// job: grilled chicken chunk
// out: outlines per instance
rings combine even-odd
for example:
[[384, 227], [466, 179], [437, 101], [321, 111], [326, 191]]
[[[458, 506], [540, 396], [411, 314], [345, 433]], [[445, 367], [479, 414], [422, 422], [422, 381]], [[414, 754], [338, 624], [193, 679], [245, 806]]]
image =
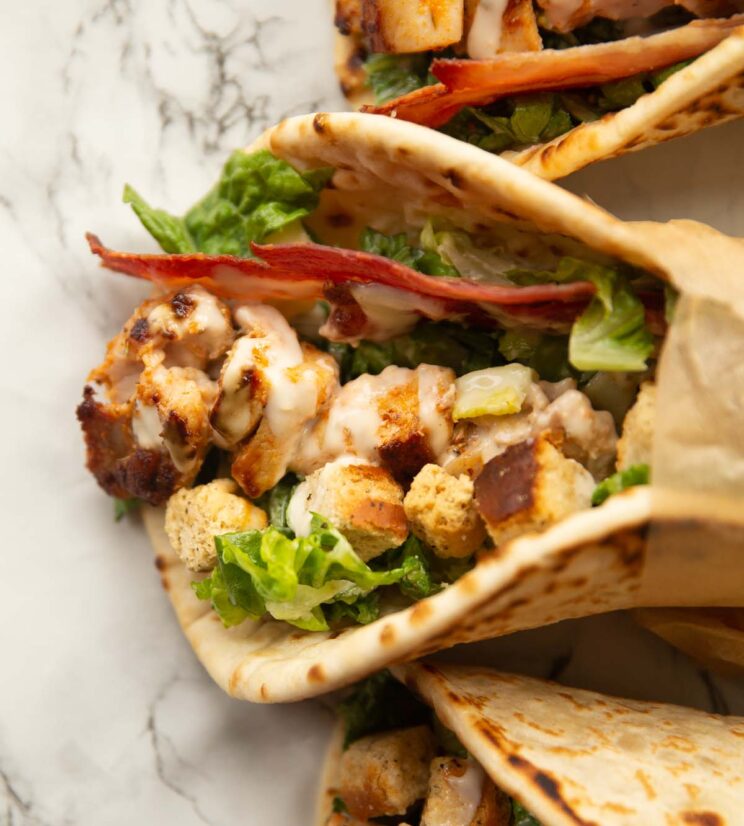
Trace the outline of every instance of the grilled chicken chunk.
[[429, 765], [435, 754], [435, 739], [431, 730], [426, 725], [366, 736], [351, 744], [341, 757], [338, 782], [338, 793], [343, 800], [351, 816], [363, 820], [369, 818], [404, 814], [411, 805], [426, 796], [429, 778]]
[[613, 468], [617, 438], [614, 421], [610, 412], [593, 410], [588, 398], [578, 390], [572, 378], [556, 383], [535, 381], [529, 389], [520, 413], [498, 416], [484, 416], [458, 423], [455, 429], [450, 447], [440, 464], [454, 476], [465, 472], [474, 479], [489, 461], [509, 448], [545, 433], [550, 435], [551, 441], [559, 445], [565, 454], [585, 465], [596, 478], [604, 478]]
[[446, 756], [435, 758], [431, 764], [427, 796], [419, 826], [451, 826], [458, 823], [464, 826], [511, 826], [512, 809], [509, 797], [494, 786], [483, 770], [474, 760]]
[[220, 300], [196, 285], [143, 303], [109, 345], [105, 361], [90, 374], [82, 402], [77, 411], [85, 435], [88, 467], [108, 494], [124, 498], [134, 496], [155, 504], [163, 503], [176, 489], [193, 481], [212, 438], [207, 416], [216, 390], [207, 372], [211, 362], [221, 356], [232, 343], [233, 333], [229, 311]]
[[414, 370], [393, 366], [386, 367], [378, 376], [363, 375], [340, 388], [330, 404], [309, 427], [290, 466], [296, 472], [307, 475], [340, 456], [352, 456], [385, 467], [397, 481], [407, 484], [424, 464], [433, 461], [446, 450], [452, 430], [451, 408], [454, 401], [454, 373], [447, 368], [421, 365]]

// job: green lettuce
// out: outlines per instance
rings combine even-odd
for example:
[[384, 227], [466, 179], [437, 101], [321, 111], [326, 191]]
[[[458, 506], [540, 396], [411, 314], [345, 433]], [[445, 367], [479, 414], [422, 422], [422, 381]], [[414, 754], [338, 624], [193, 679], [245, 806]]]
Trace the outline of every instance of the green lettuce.
[[593, 506], [598, 506], [604, 503], [610, 496], [635, 486], [648, 484], [650, 479], [650, 467], [646, 464], [637, 464], [616, 473], [603, 480], [594, 490], [591, 501]]
[[339, 704], [338, 711], [344, 727], [344, 749], [363, 736], [396, 728], [420, 725], [429, 722], [431, 711], [387, 671], [382, 671], [357, 684], [349, 695]]
[[536, 371], [541, 379], [556, 382], [574, 375], [568, 360], [568, 339], [564, 336], [555, 336], [524, 329], [513, 329], [502, 333], [499, 342], [499, 350], [508, 362], [518, 362], [527, 366]]
[[436, 251], [418, 248], [410, 244], [405, 233], [388, 236], [367, 227], [363, 232], [360, 241], [360, 250], [395, 260], [417, 271], [434, 276], [447, 276], [456, 277], [460, 275], [454, 266], [448, 263]]
[[573, 324], [569, 340], [569, 358], [572, 365], [582, 371], [604, 370], [611, 371], [642, 371], [646, 369], [646, 361], [654, 349], [654, 340], [645, 323], [645, 311], [642, 303], [632, 290], [626, 277], [616, 269], [571, 259], [562, 259], [569, 262], [560, 280], [589, 280], [596, 286], [597, 292], [584, 312]]
[[402, 55], [392, 54], [376, 54], [369, 55], [365, 62], [364, 68], [369, 86], [372, 88], [377, 104], [383, 103], [406, 94], [424, 86], [429, 82], [428, 73], [428, 68], [431, 58], [429, 54]]
[[130, 204], [145, 227], [167, 253], [190, 253], [225, 254], [244, 257], [251, 255], [250, 242], [263, 242], [267, 237], [311, 213], [317, 205], [320, 190], [328, 183], [333, 170], [324, 168], [301, 173], [286, 162], [275, 157], [266, 149], [251, 154], [241, 151], [234, 152], [228, 160], [215, 187], [181, 218], [150, 206], [128, 184], [124, 191], [124, 201]]
[[[402, 582], [407, 589], [419, 579], [419, 559], [403, 553], [396, 568], [374, 570], [361, 560], [345, 537], [321, 516], [313, 513], [310, 536], [293, 538], [272, 525], [262, 530], [252, 530], [215, 537], [219, 565], [208, 578], [193, 585], [199, 599], [209, 599], [226, 626], [237, 624], [247, 618], [257, 619], [265, 614], [307, 630], [328, 630], [329, 621], [349, 617], [358, 622], [368, 622], [377, 617], [377, 601], [366, 599], [376, 588]], [[325, 608], [342, 602], [349, 606], [356, 605], [355, 609], [336, 608], [327, 615]]]
[[294, 474], [288, 473], [276, 485], [256, 500], [255, 504], [267, 513], [270, 525], [284, 532], [288, 531], [287, 508], [290, 500], [299, 482]]
[[471, 328], [456, 323], [423, 321], [418, 324], [411, 333], [382, 342], [361, 341], [357, 346], [334, 343], [328, 344], [328, 350], [337, 360], [341, 369], [341, 379], [344, 383], [367, 373], [374, 376], [391, 364], [413, 369], [420, 364], [428, 364], [450, 367], [459, 375], [503, 363], [499, 350], [498, 332]]

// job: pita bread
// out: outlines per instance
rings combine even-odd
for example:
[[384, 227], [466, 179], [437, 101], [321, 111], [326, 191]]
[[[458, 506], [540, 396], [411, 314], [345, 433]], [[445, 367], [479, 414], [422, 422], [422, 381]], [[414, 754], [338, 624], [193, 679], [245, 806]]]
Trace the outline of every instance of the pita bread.
[[[334, 166], [338, 170], [314, 220], [323, 224], [322, 238], [332, 231], [349, 245], [365, 222], [385, 231], [422, 225], [427, 216], [441, 215], [470, 230], [510, 230], [515, 243], [617, 258], [655, 272], [682, 291], [659, 366], [654, 485], [611, 497], [602, 507], [576, 514], [539, 535], [523, 536], [501, 547], [445, 591], [368, 625], [332, 632], [308, 633], [275, 621], [249, 622], [224, 630], [215, 612], [192, 594], [189, 575], [167, 543], [161, 510], [146, 509], [145, 518], [163, 580], [180, 622], [199, 658], [219, 685], [235, 697], [262, 702], [298, 700], [349, 684], [383, 667], [459, 643], [492, 637], [565, 619], [632, 607], [665, 606], [742, 605], [744, 569], [740, 561], [742, 534], [741, 496], [744, 492], [744, 444], [739, 437], [739, 413], [744, 395], [744, 375], [734, 362], [744, 363], [744, 291], [735, 274], [744, 270], [744, 244], [689, 221], [664, 225], [623, 223], [597, 207], [494, 156], [421, 127], [369, 115], [319, 114], [287, 120], [265, 134], [252, 148], [265, 147], [298, 167]], [[686, 412], [683, 423], [677, 413], [682, 403]]]
[[[668, 79], [656, 90], [641, 97], [636, 103], [617, 112], [608, 113], [597, 121], [582, 124], [549, 142], [518, 150], [505, 151], [501, 156], [547, 180], [562, 178], [592, 163], [648, 147], [741, 117], [744, 113], [744, 26], [720, 44]], [[335, 65], [343, 90], [354, 107], [359, 107], [369, 102], [369, 92], [365, 90], [363, 72], [359, 63], [359, 43], [354, 41], [354, 36], [336, 35]]]
[[[477, 668], [415, 663], [395, 668], [394, 674], [428, 703], [445, 726], [452, 730], [498, 786], [520, 802], [545, 826], [726, 826], [740, 823], [744, 802], [744, 764], [741, 760], [744, 718], [723, 717], [672, 705], [619, 699], [529, 678]], [[330, 763], [336, 759], [339, 746], [334, 742]]]
[[633, 613], [639, 623], [706, 667], [727, 676], [741, 676], [744, 672], [744, 608], [692, 609], [659, 608], [655, 609], [639, 609]]

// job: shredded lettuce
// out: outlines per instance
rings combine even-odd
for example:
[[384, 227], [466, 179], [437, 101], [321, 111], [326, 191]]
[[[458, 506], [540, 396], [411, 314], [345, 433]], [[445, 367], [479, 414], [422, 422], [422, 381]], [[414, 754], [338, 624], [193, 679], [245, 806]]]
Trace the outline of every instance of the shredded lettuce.
[[648, 484], [650, 479], [650, 467], [646, 464], [637, 464], [618, 472], [603, 480], [594, 490], [591, 501], [593, 506], [598, 506], [605, 502], [610, 496], [635, 486]]
[[[257, 619], [265, 614], [307, 630], [327, 630], [330, 622], [349, 617], [358, 622], [370, 622], [379, 615], [377, 600], [368, 597], [377, 588], [398, 583], [405, 594], [425, 596], [434, 591], [425, 587], [420, 556], [403, 545], [397, 556], [387, 558], [385, 568], [378, 560], [374, 569], [361, 560], [345, 537], [321, 516], [313, 513], [310, 536], [293, 538], [288, 533], [272, 525], [262, 530], [253, 530], [214, 537], [218, 555], [218, 566], [211, 575], [193, 586], [199, 599], [209, 599], [226, 626], [237, 624], [247, 618]], [[328, 607], [343, 602], [348, 608], [335, 607], [326, 614]]]
[[289, 502], [299, 482], [295, 474], [289, 473], [282, 478], [276, 485], [256, 500], [255, 504], [267, 513], [271, 525], [284, 533], [288, 530], [287, 509]]
[[428, 67], [432, 56], [428, 53], [403, 55], [374, 53], [365, 60], [364, 68], [368, 83], [374, 93], [376, 102], [380, 104], [401, 96], [429, 84]]
[[357, 346], [334, 343], [328, 344], [328, 350], [337, 360], [341, 369], [341, 379], [344, 383], [366, 373], [375, 375], [391, 364], [412, 369], [422, 363], [450, 367], [459, 375], [503, 363], [499, 350], [499, 337], [496, 331], [480, 330], [449, 322], [433, 322], [423, 321], [418, 324], [411, 333], [382, 342], [361, 341]]
[[367, 227], [363, 232], [359, 242], [361, 250], [395, 260], [411, 268], [423, 273], [434, 276], [447, 276], [456, 277], [460, 275], [454, 266], [448, 263], [435, 250], [418, 248], [410, 244], [405, 233], [388, 236]]
[[324, 168], [301, 173], [266, 150], [250, 153], [235, 151], [228, 160], [215, 187], [181, 218], [150, 206], [128, 184], [124, 191], [124, 202], [130, 204], [144, 226], [167, 253], [190, 253], [225, 254], [245, 257], [250, 255], [250, 242], [263, 242], [270, 235], [285, 228], [311, 213], [317, 205], [320, 191], [328, 182], [334, 170]]
[[420, 725], [429, 722], [431, 713], [430, 709], [420, 701], [404, 686], [392, 677], [388, 671], [381, 671], [356, 685], [350, 694], [339, 704], [338, 711], [344, 725], [344, 749], [363, 736], [398, 728]]

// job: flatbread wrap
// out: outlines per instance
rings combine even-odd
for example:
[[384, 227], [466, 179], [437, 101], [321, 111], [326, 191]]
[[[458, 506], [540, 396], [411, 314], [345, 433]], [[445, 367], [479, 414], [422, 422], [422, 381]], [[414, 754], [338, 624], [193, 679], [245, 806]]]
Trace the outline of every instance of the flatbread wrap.
[[642, 606], [740, 605], [744, 591], [738, 499], [744, 490], [744, 448], [739, 437], [744, 298], [736, 273], [744, 262], [743, 243], [691, 222], [624, 224], [598, 208], [480, 149], [417, 126], [361, 114], [321, 114], [286, 120], [229, 160], [219, 185], [183, 219], [152, 208], [130, 189], [126, 197], [166, 251], [162, 256], [115, 252], [91, 236], [90, 245], [107, 267], [154, 282], [154, 296], [136, 310], [89, 379], [78, 413], [87, 442], [89, 467], [108, 494], [150, 502], [144, 512], [163, 582], [196, 654], [216, 681], [233, 696], [258, 701], [294, 700], [332, 690], [389, 664], [448, 646], [605, 611]]
[[706, 824], [729, 826], [738, 823], [744, 800], [744, 780], [740, 757], [744, 718], [723, 717], [673, 705], [619, 699], [535, 679], [478, 668], [414, 662], [394, 669], [397, 677], [424, 701], [419, 704], [389, 677], [379, 674], [357, 687], [339, 706], [341, 720], [328, 753], [318, 806], [317, 826], [362, 826], [379, 822], [424, 826], [572, 826], [576, 824], [675, 826]]
[[744, 609], [738, 608], [699, 609], [685, 608], [637, 609], [634, 616], [640, 624], [709, 669], [730, 677], [736, 677], [744, 674]]
[[653, 145], [740, 117], [744, 109], [744, 11], [738, 3], [708, 2], [581, 3], [558, 0], [458, 0], [397, 3], [386, 0], [337, 0], [335, 7], [336, 41], [335, 67], [343, 90], [352, 104], [366, 111], [430, 126], [502, 156], [549, 180], [560, 178], [594, 162]]

